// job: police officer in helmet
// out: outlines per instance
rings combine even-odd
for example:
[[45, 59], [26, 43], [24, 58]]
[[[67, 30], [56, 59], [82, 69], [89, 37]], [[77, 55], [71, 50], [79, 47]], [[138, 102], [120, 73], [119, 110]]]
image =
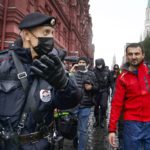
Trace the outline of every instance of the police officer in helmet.
[[77, 105], [80, 94], [74, 82], [66, 73], [60, 60], [59, 55], [53, 54], [54, 46], [54, 27], [56, 23], [55, 17], [49, 16], [36, 12], [28, 15], [23, 18], [19, 25], [21, 32], [21, 39], [11, 46], [9, 50], [2, 51], [0, 54], [0, 123], [0, 150], [43, 150], [50, 150], [52, 142], [51, 139], [51, 133], [53, 125], [53, 112], [55, 108], [62, 109], [66, 109], [71, 108]]

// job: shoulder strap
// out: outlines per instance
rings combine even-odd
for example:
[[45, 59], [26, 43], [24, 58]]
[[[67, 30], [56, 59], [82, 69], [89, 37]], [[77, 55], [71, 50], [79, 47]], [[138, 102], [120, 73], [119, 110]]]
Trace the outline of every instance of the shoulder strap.
[[27, 73], [26, 73], [24, 68], [22, 64], [18, 58], [13, 50], [11, 51], [13, 60], [17, 70], [18, 75], [17, 73], [17, 76], [18, 78], [21, 82], [23, 88], [25, 92], [26, 95], [27, 93], [28, 87], [29, 85], [27, 77]]
[[[29, 82], [28, 84], [27, 73], [26, 74], [25, 70], [21, 62], [18, 58], [14, 51], [12, 49], [11, 52], [12, 56], [17, 72], [17, 76], [20, 81], [23, 88], [25, 92], [25, 96], [26, 98], [28, 94]], [[25, 102], [24, 106], [25, 105], [23, 110], [18, 124], [18, 128], [17, 133], [20, 134], [22, 129], [23, 128], [24, 128], [25, 121], [27, 117], [27, 107], [29, 107], [28, 102], [26, 102], [30, 100], [28, 99], [26, 99]]]
[[18, 75], [17, 73], [18, 79], [20, 79], [22, 85], [25, 92], [25, 95], [26, 99], [22, 113], [20, 119], [18, 126], [18, 128], [17, 133], [20, 134], [22, 129], [24, 128], [25, 123], [27, 116], [28, 111], [30, 110], [32, 112], [35, 119], [38, 123], [41, 123], [42, 121], [42, 117], [41, 115], [37, 110], [36, 102], [34, 96], [36, 88], [38, 83], [37, 79], [34, 79], [33, 84], [32, 82], [32, 86], [29, 87], [29, 85], [27, 77], [27, 73], [26, 73], [24, 68], [22, 64], [14, 52], [15, 51], [12, 51], [12, 55], [17, 71]]
[[34, 114], [36, 111], [36, 107], [35, 100], [33, 95], [35, 92], [37, 85], [38, 81], [37, 83], [37, 80], [34, 80], [29, 92], [26, 100], [24, 108], [22, 112], [18, 126], [18, 128], [17, 133], [20, 134], [22, 129], [24, 128], [25, 123], [29, 109], [33, 109], [31, 110]]

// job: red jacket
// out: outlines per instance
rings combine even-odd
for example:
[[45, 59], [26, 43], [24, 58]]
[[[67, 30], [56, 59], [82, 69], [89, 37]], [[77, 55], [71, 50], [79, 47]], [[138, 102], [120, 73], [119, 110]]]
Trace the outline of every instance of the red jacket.
[[118, 77], [116, 82], [116, 86], [114, 91], [114, 95], [112, 101], [110, 117], [109, 126], [109, 132], [115, 132], [116, 130], [116, 126], [121, 113], [122, 111], [123, 113], [124, 120], [131, 120], [143, 122], [150, 122], [150, 70], [147, 66], [147, 65], [142, 62], [139, 67], [137, 73], [131, 72], [127, 70], [127, 68], [123, 70], [123, 71]]

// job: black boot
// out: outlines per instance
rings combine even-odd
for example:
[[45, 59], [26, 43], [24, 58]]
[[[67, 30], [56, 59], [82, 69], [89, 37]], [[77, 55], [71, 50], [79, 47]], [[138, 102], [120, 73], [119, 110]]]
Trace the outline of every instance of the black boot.
[[101, 121], [100, 123], [100, 127], [103, 128], [105, 127], [104, 121]]
[[103, 116], [101, 116], [100, 121], [100, 127], [103, 128], [105, 127], [105, 117]]
[[78, 147], [78, 137], [75, 137], [73, 140], [73, 146], [76, 150]]
[[99, 123], [96, 121], [93, 125], [94, 129], [95, 128], [99, 126]]
[[95, 119], [95, 123], [93, 125], [94, 129], [95, 128], [99, 126], [99, 120], [97, 116]]

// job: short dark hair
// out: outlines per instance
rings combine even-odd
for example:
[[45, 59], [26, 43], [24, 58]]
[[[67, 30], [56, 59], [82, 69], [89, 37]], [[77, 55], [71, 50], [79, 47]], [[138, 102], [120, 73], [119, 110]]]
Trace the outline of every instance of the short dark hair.
[[144, 53], [144, 49], [141, 43], [129, 43], [131, 44], [127, 45], [126, 50], [126, 54], [129, 47], [130, 49], [130, 47], [135, 48], [140, 47], [142, 51], [142, 53]]
[[77, 62], [77, 63], [81, 60], [85, 61], [87, 65], [88, 63], [89, 65], [89, 61], [87, 57], [83, 56], [81, 56], [81, 58], [80, 56]]

